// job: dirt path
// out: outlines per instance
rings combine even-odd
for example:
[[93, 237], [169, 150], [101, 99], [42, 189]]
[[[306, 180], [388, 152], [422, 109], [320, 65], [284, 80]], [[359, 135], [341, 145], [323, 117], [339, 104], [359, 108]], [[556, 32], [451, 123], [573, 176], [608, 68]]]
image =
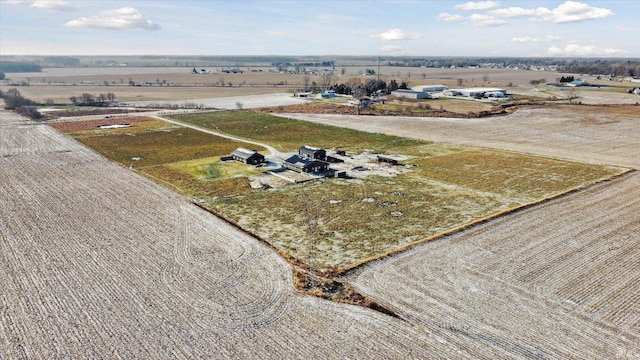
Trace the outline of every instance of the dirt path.
[[271, 146], [267, 144], [262, 143], [226, 134], [202, 127], [195, 125], [159, 116], [151, 116], [151, 117], [173, 124], [189, 128], [206, 133], [220, 137], [228, 139], [264, 147], [270, 152], [270, 156], [275, 157], [281, 157], [281, 153]]

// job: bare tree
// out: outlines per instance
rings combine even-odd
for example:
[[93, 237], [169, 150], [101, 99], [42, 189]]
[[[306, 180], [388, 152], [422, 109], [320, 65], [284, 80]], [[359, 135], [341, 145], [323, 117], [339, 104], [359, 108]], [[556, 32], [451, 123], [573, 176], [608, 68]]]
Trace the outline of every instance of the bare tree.
[[566, 96], [569, 101], [569, 103], [572, 103], [572, 100], [578, 98], [578, 89], [575, 87], [568, 87], [566, 90]]
[[457, 84], [458, 86], [462, 86], [463, 82], [463, 79], [459, 78], [458, 80], [457, 78]]
[[331, 85], [332, 82], [333, 72], [331, 71], [327, 72], [324, 72], [322, 75], [322, 81], [321, 85], [323, 90], [328, 90]]
[[304, 91], [308, 91], [309, 87], [310, 80], [310, 76], [307, 74], [306, 73], [303, 77], [304, 87]]

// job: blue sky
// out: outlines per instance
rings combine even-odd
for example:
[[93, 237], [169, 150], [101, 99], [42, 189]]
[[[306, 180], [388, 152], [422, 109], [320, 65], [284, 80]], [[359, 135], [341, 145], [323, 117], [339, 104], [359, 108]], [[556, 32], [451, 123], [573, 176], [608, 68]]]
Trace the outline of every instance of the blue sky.
[[640, 0], [604, 1], [412, 1], [305, 1], [236, 0], [218, 1], [156, 0], [152, 1], [52, 0], [0, 0], [0, 54], [7, 55], [356, 55], [411, 56], [607, 57], [640, 58]]

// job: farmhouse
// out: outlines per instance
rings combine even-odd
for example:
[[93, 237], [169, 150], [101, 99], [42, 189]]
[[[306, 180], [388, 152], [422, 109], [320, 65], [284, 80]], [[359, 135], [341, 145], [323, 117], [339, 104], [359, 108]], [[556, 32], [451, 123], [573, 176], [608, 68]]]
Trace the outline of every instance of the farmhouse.
[[391, 92], [391, 95], [394, 96], [403, 98], [418, 99], [427, 99], [432, 97], [428, 94], [429, 93], [411, 90], [403, 89], [399, 89]]
[[429, 93], [438, 92], [442, 92], [448, 89], [448, 87], [444, 85], [420, 85], [418, 86], [412, 87], [411, 90], [418, 92], [424, 92]]
[[324, 161], [315, 159], [303, 158], [297, 155], [293, 155], [284, 161], [283, 167], [287, 169], [302, 173], [314, 173], [328, 171], [329, 169], [329, 163]]
[[298, 156], [304, 159], [319, 160], [325, 160], [326, 158], [326, 151], [322, 149], [317, 148], [305, 145], [301, 146], [298, 150]]
[[247, 164], [254, 165], [262, 163], [265, 161], [265, 157], [261, 154], [254, 150], [250, 150], [243, 148], [237, 148], [231, 155], [234, 160]]

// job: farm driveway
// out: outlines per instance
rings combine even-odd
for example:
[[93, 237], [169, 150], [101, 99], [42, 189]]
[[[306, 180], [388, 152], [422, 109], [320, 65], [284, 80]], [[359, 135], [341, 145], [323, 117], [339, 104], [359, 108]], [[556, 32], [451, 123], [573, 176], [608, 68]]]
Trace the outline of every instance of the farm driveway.
[[220, 137], [255, 145], [263, 147], [269, 150], [271, 156], [275, 157], [279, 157], [281, 153], [273, 147], [269, 145], [254, 141], [237, 137], [230, 135], [218, 132], [205, 128], [195, 125], [159, 116], [151, 116], [160, 120], [177, 125], [189, 128], [206, 133]]

